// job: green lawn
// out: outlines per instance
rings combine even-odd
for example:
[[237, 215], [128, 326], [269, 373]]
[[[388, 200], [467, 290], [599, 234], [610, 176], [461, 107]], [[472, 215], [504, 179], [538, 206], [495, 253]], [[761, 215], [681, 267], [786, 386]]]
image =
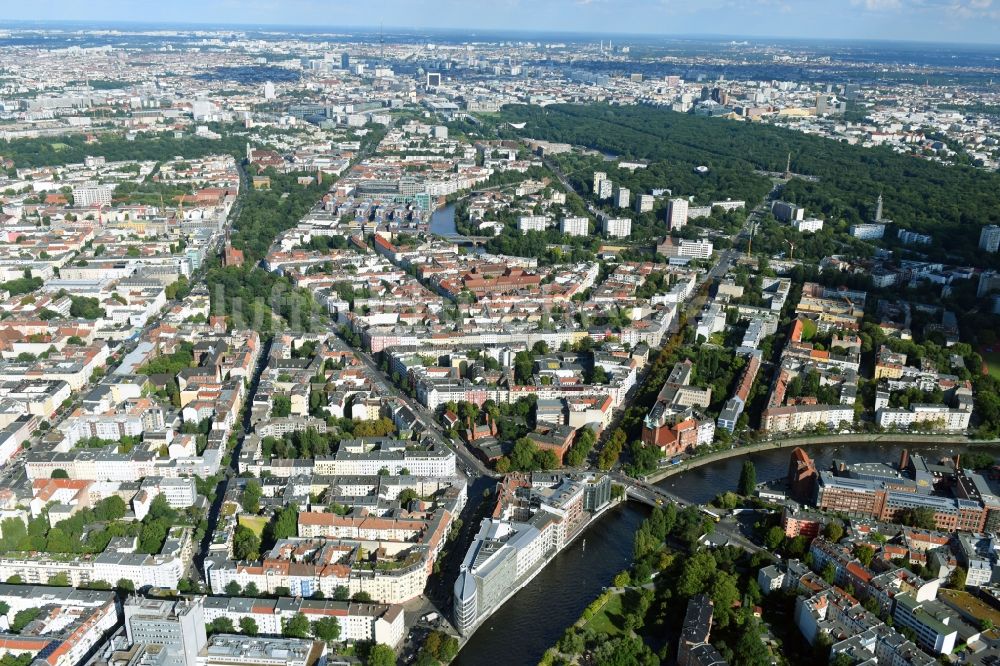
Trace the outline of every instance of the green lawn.
[[622, 633], [620, 625], [622, 621], [622, 606], [624, 594], [615, 594], [585, 626], [586, 627], [598, 633], [613, 636]]
[[267, 522], [267, 518], [263, 517], [241, 515], [239, 518], [239, 524], [244, 526], [252, 530], [260, 537], [263, 529]]
[[989, 374], [1000, 379], [1000, 352], [994, 351], [990, 352], [982, 351], [981, 355], [988, 368]]

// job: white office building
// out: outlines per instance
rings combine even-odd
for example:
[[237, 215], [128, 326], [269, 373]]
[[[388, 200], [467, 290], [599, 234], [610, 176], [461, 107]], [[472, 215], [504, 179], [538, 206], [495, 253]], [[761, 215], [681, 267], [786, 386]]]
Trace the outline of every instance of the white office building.
[[207, 643], [206, 629], [204, 619], [204, 597], [195, 597], [178, 601], [165, 599], [133, 597], [128, 598], [123, 608], [126, 634], [130, 644], [144, 646], [159, 645], [171, 655], [169, 663], [187, 666], [197, 666], [199, 653]]

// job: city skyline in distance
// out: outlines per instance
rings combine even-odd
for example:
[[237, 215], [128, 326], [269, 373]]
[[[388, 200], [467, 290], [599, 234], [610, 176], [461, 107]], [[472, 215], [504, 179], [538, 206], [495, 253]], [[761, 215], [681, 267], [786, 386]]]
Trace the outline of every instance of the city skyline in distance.
[[336, 30], [384, 25], [387, 31], [468, 31], [471, 39], [477, 31], [522, 31], [526, 33], [578, 33], [598, 35], [699, 36], [798, 39], [878, 40], [1000, 45], [1000, 0], [838, 0], [793, 2], [789, 0], [705, 0], [701, 2], [679, 2], [671, 0], [446, 0], [379, 0], [368, 3], [308, 0], [252, 0], [243, 3], [236, 0], [177, 0], [169, 4], [147, 5], [121, 0], [96, 0], [83, 6], [72, 0], [41, 0], [37, 2], [6, 8], [5, 22], [43, 22], [78, 21], [94, 24], [120, 22], [148, 24], [301, 27]]

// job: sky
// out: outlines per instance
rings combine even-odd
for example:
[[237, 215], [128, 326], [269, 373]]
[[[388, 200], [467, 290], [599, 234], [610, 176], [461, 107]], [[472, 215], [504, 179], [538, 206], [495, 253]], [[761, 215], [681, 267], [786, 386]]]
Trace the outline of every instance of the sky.
[[383, 25], [387, 28], [410, 28], [519, 30], [610, 34], [719, 35], [796, 38], [881, 39], [935, 42], [1000, 44], [1000, 0], [32, 0], [28, 2], [1, 0], [3, 19], [16, 20], [130, 21], [184, 23], [302, 25], [333, 28]]

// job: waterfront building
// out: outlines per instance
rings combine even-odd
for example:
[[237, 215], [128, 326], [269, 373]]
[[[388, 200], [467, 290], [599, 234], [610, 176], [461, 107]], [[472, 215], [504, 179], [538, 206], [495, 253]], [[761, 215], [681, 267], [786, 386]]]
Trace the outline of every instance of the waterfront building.
[[454, 586], [454, 622], [459, 631], [468, 635], [491, 614], [512, 594], [522, 587], [587, 525], [591, 516], [609, 505], [611, 481], [607, 475], [535, 473], [507, 475], [497, 486], [497, 502], [490, 517], [483, 519], [478, 532], [464, 559]]

